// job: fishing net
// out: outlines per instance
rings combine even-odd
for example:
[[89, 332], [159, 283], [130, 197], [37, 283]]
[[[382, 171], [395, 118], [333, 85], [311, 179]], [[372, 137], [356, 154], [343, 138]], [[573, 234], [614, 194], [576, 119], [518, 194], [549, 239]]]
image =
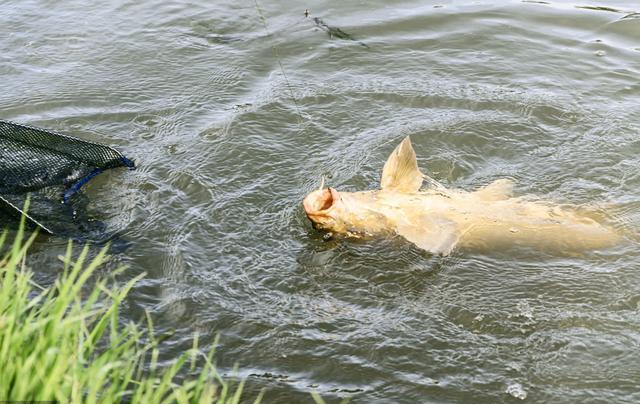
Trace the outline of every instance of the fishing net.
[[[71, 201], [83, 185], [100, 173], [111, 168], [122, 167], [135, 168], [134, 163], [113, 148], [49, 131], [7, 121], [0, 120], [0, 226], [12, 225], [25, 213], [28, 222], [52, 235], [69, 226], [61, 225], [77, 218], [77, 210], [72, 206]], [[30, 200], [29, 212], [23, 212], [23, 207], [29, 197]]]

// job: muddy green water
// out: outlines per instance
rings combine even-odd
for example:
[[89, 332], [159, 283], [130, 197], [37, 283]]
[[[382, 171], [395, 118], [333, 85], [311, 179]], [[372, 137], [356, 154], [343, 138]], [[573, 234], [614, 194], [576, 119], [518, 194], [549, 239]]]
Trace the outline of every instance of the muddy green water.
[[[114, 0], [101, 2], [38, 0], [8, 0], [0, 13], [0, 117], [115, 145], [138, 162], [137, 172], [115, 171], [99, 178], [86, 189], [94, 214], [131, 245], [114, 253], [109, 268], [129, 264], [125, 278], [147, 273], [129, 297], [124, 318], [138, 320], [149, 310], [160, 332], [177, 331], [163, 346], [162, 360], [168, 362], [190, 347], [195, 332], [206, 347], [220, 334], [217, 362], [228, 375], [236, 363], [248, 383], [248, 399], [265, 387], [265, 402], [310, 402], [309, 391], [316, 390], [330, 401], [352, 395], [352, 402], [520, 402], [587, 403], [640, 401], [640, 254], [637, 243], [574, 257], [553, 257], [528, 251], [458, 252], [447, 258], [432, 257], [400, 239], [359, 242], [336, 240], [326, 242], [312, 229], [301, 210], [301, 199], [326, 175], [331, 186], [348, 191], [375, 188], [386, 156], [403, 136], [411, 135], [421, 168], [446, 185], [470, 189], [506, 176], [517, 180], [517, 194], [535, 193], [560, 203], [608, 204], [615, 207], [616, 225], [633, 229], [640, 225], [640, 11], [638, 1], [377, 1], [260, 2], [268, 31], [252, 1]], [[64, 239], [40, 238], [31, 261], [41, 283], [55, 278]], [[357, 41], [332, 38], [312, 21], [315, 16], [353, 36]]]

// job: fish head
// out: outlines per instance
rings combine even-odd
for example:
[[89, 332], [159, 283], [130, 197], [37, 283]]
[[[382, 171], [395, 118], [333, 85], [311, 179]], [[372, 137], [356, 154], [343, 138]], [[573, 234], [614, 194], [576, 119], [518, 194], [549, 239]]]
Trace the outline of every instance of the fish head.
[[394, 232], [397, 226], [395, 222], [398, 215], [402, 216], [401, 204], [407, 200], [410, 196], [418, 193], [425, 177], [418, 168], [416, 156], [408, 135], [395, 149], [391, 154], [384, 165], [379, 190], [348, 192], [339, 192], [332, 188], [324, 188], [324, 180], [318, 190], [312, 192], [305, 197], [303, 205], [306, 214], [316, 229], [358, 238], [363, 238], [370, 235]]
[[355, 238], [363, 238], [391, 230], [391, 222], [378, 204], [377, 197], [377, 192], [366, 191], [362, 192], [339, 192], [332, 188], [320, 189], [309, 193], [302, 202], [306, 214], [315, 229]]
[[331, 232], [345, 233], [349, 230], [350, 224], [348, 219], [350, 215], [345, 205], [339, 192], [332, 187], [316, 190], [307, 195], [303, 201], [303, 206], [306, 214], [315, 229]]

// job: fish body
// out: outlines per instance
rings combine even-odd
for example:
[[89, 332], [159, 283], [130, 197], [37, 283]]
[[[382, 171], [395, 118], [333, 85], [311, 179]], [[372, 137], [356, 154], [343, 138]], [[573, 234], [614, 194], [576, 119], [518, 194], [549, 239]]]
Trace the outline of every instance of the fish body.
[[448, 255], [455, 248], [482, 250], [501, 249], [513, 246], [525, 246], [553, 252], [566, 252], [606, 248], [614, 245], [621, 239], [614, 229], [599, 222], [595, 214], [575, 206], [558, 205], [531, 197], [513, 197], [513, 181], [505, 179], [498, 180], [473, 192], [446, 188], [430, 180], [434, 187], [424, 190], [420, 190], [425, 176], [418, 169], [414, 152], [408, 136], [392, 153], [384, 167], [380, 190], [359, 192], [339, 192], [332, 188], [320, 189], [309, 194], [303, 202], [305, 212], [316, 228], [353, 237], [366, 237], [398, 234], [424, 250], [437, 254]]

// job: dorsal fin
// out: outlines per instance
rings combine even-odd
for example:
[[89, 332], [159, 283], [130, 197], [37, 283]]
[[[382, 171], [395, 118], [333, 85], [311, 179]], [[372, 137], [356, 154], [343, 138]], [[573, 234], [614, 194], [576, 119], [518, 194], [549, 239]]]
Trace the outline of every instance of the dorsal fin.
[[381, 181], [381, 189], [405, 193], [416, 193], [420, 188], [423, 181], [423, 175], [418, 168], [415, 152], [411, 144], [410, 138], [408, 135], [395, 149], [391, 154], [385, 164], [383, 169]]

